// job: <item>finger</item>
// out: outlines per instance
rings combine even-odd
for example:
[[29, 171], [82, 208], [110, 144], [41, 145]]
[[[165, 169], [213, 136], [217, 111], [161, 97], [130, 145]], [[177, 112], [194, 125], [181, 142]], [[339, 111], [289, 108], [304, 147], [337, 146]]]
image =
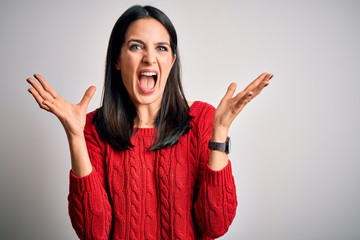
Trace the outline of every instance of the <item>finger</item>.
[[253, 94], [252, 98], [253, 98], [260, 94], [261, 92], [265, 87], [269, 85], [269, 82], [270, 80], [273, 76], [273, 74], [268, 74], [256, 87], [252, 90], [254, 94]]
[[31, 88], [27, 90], [32, 94], [32, 95], [38, 104], [40, 108], [41, 108], [48, 111], [50, 110], [46, 104], [45, 105], [45, 100], [40, 96], [37, 90], [33, 88]]
[[252, 100], [253, 96], [254, 93], [251, 91], [246, 91], [248, 92], [243, 91], [243, 92], [238, 93], [235, 98], [235, 104], [236, 108], [240, 110], [244, 108], [246, 104], [247, 104]]
[[44, 100], [42, 101], [42, 105], [46, 106], [45, 107], [44, 109], [50, 112], [53, 112], [54, 114], [54, 110], [55, 104], [54, 104], [55, 102], [54, 101]]
[[85, 93], [79, 104], [85, 106], [87, 109], [87, 107], [93, 96], [96, 90], [96, 87], [94, 86], [92, 86], [88, 88]]
[[274, 75], [270, 73], [269, 73], [267, 74], [266, 74], [264, 78], [259, 84], [259, 87], [260, 85], [262, 89], [263, 88], [267, 86], [272, 78], [273, 78]]
[[236, 83], [231, 83], [229, 86], [225, 95], [223, 98], [224, 99], [228, 99], [232, 97], [235, 92], [237, 87]]
[[34, 74], [34, 77], [39, 81], [41, 85], [44, 89], [47, 92], [54, 98], [56, 99], [58, 94], [57, 93], [47, 82], [40, 74]]
[[263, 82], [264, 82], [268, 83], [271, 78], [274, 75], [267, 73], [263, 73], [260, 75], [243, 90], [246, 91], [250, 91], [254, 90], [257, 86]]
[[45, 90], [41, 84], [42, 83], [38, 84], [33, 78], [26, 78], [27, 81], [33, 88], [38, 94], [37, 95], [41, 96], [42, 100], [41, 101], [46, 99], [51, 100], [55, 99], [54, 98], [50, 93]]
[[273, 75], [268, 73], [263, 73], [260, 75], [253, 81], [242, 91], [238, 93], [235, 97], [235, 101], [239, 104], [246, 101], [246, 103], [250, 102], [255, 96], [259, 94], [259, 93], [263, 88], [269, 84], [269, 80], [271, 79]]

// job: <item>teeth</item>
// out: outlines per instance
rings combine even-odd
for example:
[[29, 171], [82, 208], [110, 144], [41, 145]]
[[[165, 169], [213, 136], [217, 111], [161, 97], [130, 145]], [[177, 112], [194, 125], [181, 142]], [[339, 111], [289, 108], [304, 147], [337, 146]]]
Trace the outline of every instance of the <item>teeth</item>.
[[154, 72], [143, 72], [139, 75], [148, 76], [156, 76], [156, 73]]

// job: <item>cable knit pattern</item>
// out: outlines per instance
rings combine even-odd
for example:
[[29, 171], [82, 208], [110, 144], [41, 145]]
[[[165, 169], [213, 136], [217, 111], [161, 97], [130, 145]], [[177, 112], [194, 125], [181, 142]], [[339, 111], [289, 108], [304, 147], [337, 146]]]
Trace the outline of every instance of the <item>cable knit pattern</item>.
[[91, 122], [94, 112], [88, 114], [85, 129], [85, 135], [90, 159], [94, 170], [87, 176], [79, 178], [70, 171], [69, 213], [73, 227], [80, 239], [211, 239], [216, 238], [226, 233], [235, 215], [237, 203], [235, 186], [230, 162], [225, 168], [219, 171], [212, 171], [207, 164], [210, 152], [206, 146], [211, 136], [214, 109], [211, 105], [201, 102], [196, 102], [191, 106], [190, 113], [194, 118], [191, 123], [191, 130], [180, 138], [175, 146], [155, 151], [148, 150], [156, 133], [156, 129], [135, 129], [135, 133], [131, 140], [135, 147], [129, 150], [116, 152], [107, 144], [101, 141], [94, 126]]

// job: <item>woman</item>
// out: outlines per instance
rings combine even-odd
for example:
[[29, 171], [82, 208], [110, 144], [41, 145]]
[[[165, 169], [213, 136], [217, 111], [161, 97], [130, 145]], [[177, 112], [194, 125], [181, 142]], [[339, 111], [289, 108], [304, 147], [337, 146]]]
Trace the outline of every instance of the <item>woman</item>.
[[38, 74], [27, 80], [32, 86], [29, 90], [41, 108], [53, 113], [58, 117], [66, 132], [70, 148], [72, 167], [70, 174], [69, 213], [74, 229], [80, 239], [212, 239], [225, 234], [234, 218], [237, 204], [235, 186], [230, 162], [228, 159], [229, 145], [228, 130], [233, 120], [249, 101], [260, 93], [273, 75], [266, 73], [262, 74], [245, 89], [233, 97], [237, 84], [231, 84], [217, 109], [203, 102], [190, 102], [185, 99], [180, 78], [180, 65], [176, 32], [171, 22], [163, 12], [151, 6], [132, 6], [116, 22], [109, 41], [102, 106], [93, 112], [86, 114], [88, 105], [95, 91], [93, 86], [88, 89], [79, 104], [71, 104], [63, 98]]

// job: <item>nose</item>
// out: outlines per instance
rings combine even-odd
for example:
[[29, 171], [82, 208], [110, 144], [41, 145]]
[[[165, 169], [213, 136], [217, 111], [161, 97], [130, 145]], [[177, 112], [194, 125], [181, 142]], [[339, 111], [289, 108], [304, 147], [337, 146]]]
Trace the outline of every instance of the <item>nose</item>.
[[143, 62], [150, 65], [153, 64], [157, 63], [156, 62], [156, 57], [154, 52], [153, 54], [153, 52], [149, 50], [145, 52], [143, 56]]

